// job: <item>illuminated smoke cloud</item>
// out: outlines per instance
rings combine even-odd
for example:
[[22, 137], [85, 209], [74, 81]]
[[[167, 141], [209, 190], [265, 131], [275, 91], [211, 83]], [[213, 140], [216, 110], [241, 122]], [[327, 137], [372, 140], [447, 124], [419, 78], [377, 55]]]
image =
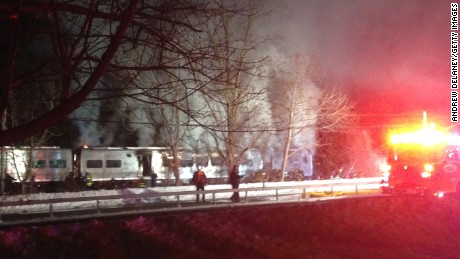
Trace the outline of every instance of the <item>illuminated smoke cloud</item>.
[[82, 106], [74, 111], [70, 116], [74, 121], [74, 124], [79, 128], [80, 135], [77, 146], [82, 146], [86, 145], [91, 146], [101, 146], [102, 132], [98, 122], [100, 117], [99, 106], [97, 102], [85, 102]]

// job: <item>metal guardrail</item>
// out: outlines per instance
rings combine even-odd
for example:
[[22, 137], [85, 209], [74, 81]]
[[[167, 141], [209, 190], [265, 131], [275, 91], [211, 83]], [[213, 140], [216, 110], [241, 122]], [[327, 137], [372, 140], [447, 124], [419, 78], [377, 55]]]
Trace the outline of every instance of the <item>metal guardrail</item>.
[[[357, 179], [346, 179], [280, 183], [261, 183], [262, 186], [236, 189], [214, 189], [202, 191], [159, 191], [149, 188], [149, 192], [145, 192], [137, 194], [123, 194], [104, 196], [74, 197], [39, 200], [29, 199], [25, 200], [0, 202], [0, 225], [24, 224], [28, 222], [46, 222], [63, 220], [75, 218], [87, 218], [120, 215], [137, 213], [175, 211], [220, 206], [240, 206], [260, 203], [289, 202], [309, 200], [313, 197], [319, 198], [311, 194], [323, 193], [327, 196], [334, 196], [339, 192], [356, 195], [368, 190], [375, 190], [379, 188], [382, 178], [359, 178]], [[233, 203], [228, 199], [233, 192], [240, 192], [241, 203]], [[207, 203], [196, 203], [196, 195], [201, 197], [204, 193]]]

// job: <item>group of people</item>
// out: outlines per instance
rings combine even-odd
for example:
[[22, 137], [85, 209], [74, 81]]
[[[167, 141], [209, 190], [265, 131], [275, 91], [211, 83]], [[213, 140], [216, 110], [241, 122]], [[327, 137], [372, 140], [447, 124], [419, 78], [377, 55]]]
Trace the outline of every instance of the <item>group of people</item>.
[[[234, 165], [229, 175], [229, 182], [234, 190], [233, 194], [230, 198], [232, 202], [238, 202], [240, 201], [239, 192], [235, 189], [239, 189], [240, 178], [243, 177], [239, 175], [238, 166], [238, 165]], [[207, 180], [206, 175], [203, 170], [199, 166], [198, 169], [194, 174], [192, 179], [192, 183], [196, 185], [196, 190], [199, 191], [204, 191], [205, 185], [207, 184]], [[205, 193], [203, 192], [202, 195], [202, 202], [206, 201], [205, 200]], [[196, 201], [199, 202], [199, 193], [197, 193], [196, 197]]]
[[[78, 171], [71, 171], [66, 177], [64, 183], [64, 187], [69, 191], [94, 190], [94, 184], [92, 175], [87, 171], [84, 176]], [[240, 202], [239, 192], [236, 190], [239, 188], [240, 178], [243, 177], [239, 175], [238, 166], [234, 165], [229, 175], [229, 182], [234, 190], [233, 194], [230, 198], [232, 202]], [[192, 183], [196, 186], [196, 190], [199, 191], [204, 191], [207, 184], [207, 179], [205, 173], [200, 166], [194, 174], [192, 179]], [[5, 192], [11, 192], [13, 187], [13, 178], [9, 179], [5, 179]], [[154, 172], [152, 172], [151, 177], [151, 187], [155, 187], [157, 182], [157, 174]], [[109, 189], [116, 189], [116, 183], [115, 179], [111, 179], [109, 186]], [[203, 192], [202, 195], [202, 201], [205, 202], [205, 193]], [[196, 196], [197, 203], [199, 201], [199, 192]], [[31, 182], [34, 182], [34, 177], [33, 175]], [[143, 182], [145, 188], [145, 183]]]
[[[150, 187], [155, 187], [157, 182], [157, 177], [158, 177], [156, 173], [154, 172], [151, 173]], [[146, 188], [147, 186], [144, 177], [141, 177], [136, 185], [137, 188]]]
[[92, 190], [94, 188], [94, 184], [92, 175], [88, 172], [85, 172], [85, 175], [82, 175], [80, 171], [71, 171], [66, 177], [64, 181], [64, 186], [67, 190], [72, 191]]
[[[84, 176], [80, 172], [76, 173], [73, 171], [66, 176], [64, 183], [65, 190], [71, 191], [94, 190], [95, 188], [93, 177], [89, 172], [86, 172]], [[118, 187], [116, 179], [112, 178], [107, 185], [107, 189], [117, 189]], [[155, 187], [157, 180], [157, 174], [154, 172], [152, 172], [151, 177], [151, 187]], [[141, 177], [135, 187], [142, 188], [147, 188], [143, 177]]]

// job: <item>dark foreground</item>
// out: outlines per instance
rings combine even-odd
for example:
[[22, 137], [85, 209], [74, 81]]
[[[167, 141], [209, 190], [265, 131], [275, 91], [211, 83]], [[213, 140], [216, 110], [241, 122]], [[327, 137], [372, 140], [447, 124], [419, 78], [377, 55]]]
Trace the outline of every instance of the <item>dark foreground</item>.
[[342, 200], [331, 203], [323, 203], [288, 205], [273, 207], [245, 208], [172, 215], [146, 216], [120, 220], [97, 220], [57, 225], [25, 226], [0, 229], [0, 258], [7, 258], [459, 258], [460, 238], [460, 200], [455, 197], [448, 197], [438, 200], [419, 197], [389, 197], [385, 198]]

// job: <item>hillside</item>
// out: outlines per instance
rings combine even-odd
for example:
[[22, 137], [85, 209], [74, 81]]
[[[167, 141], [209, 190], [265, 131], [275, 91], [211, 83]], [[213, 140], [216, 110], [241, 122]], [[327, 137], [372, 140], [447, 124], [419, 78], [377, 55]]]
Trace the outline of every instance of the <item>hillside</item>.
[[3, 258], [135, 258], [207, 258], [458, 258], [458, 249], [460, 245], [460, 200], [454, 196], [436, 199], [408, 196], [362, 199], [344, 199], [329, 203], [319, 203], [247, 208], [237, 208], [215, 211], [207, 211], [171, 215], [149, 216], [121, 219], [97, 220], [75, 223], [67, 223], [53, 226], [49, 225], [13, 227], [0, 230], [0, 252]]

